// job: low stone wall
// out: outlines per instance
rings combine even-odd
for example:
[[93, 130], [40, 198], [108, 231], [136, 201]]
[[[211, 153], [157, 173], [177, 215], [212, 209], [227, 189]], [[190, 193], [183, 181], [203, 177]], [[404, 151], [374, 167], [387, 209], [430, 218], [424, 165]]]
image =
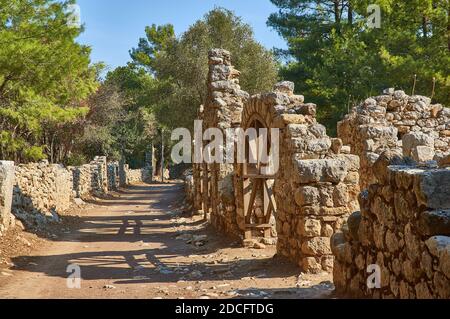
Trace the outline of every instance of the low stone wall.
[[362, 190], [376, 181], [372, 167], [380, 155], [387, 150], [402, 152], [402, 147], [405, 143], [404, 156], [410, 156], [417, 161], [438, 160], [450, 153], [450, 109], [438, 104], [432, 104], [430, 98], [423, 96], [407, 96], [405, 92], [388, 89], [384, 94], [376, 97], [369, 98], [347, 115], [345, 119], [338, 124], [338, 136], [343, 140], [344, 144], [351, 148], [351, 153], [360, 156], [361, 162], [361, 168], [360, 173]]
[[39, 163], [35, 163], [17, 166], [15, 170], [15, 181], [12, 210], [14, 215], [23, 221], [29, 224], [38, 223], [47, 217], [58, 221], [58, 214], [70, 208], [73, 197], [73, 181], [72, 172], [61, 165], [53, 164], [44, 161]]
[[14, 163], [7, 161], [0, 161], [0, 235], [12, 225], [14, 219], [10, 212], [11, 210], [13, 192], [14, 176]]
[[[383, 153], [374, 166], [374, 172], [378, 182], [371, 185], [367, 191], [362, 193], [360, 197], [361, 211], [352, 215], [342, 230], [332, 237], [332, 250], [336, 258], [334, 270], [334, 282], [338, 293], [355, 297], [396, 298], [408, 299], [413, 298], [450, 298], [450, 186], [450, 168], [446, 167], [450, 162], [450, 158], [441, 162], [442, 168], [409, 166], [407, 161], [393, 153]], [[372, 265], [380, 269], [380, 288], [368, 289], [367, 280], [373, 270]]]
[[136, 169], [129, 169], [126, 171], [129, 185], [130, 184], [145, 182], [151, 180], [151, 168], [146, 167], [148, 168]]
[[87, 199], [92, 196], [102, 196], [108, 193], [108, 191], [114, 189], [109, 187], [109, 179], [106, 161], [106, 157], [97, 157], [89, 164], [84, 165], [77, 167], [69, 167], [73, 175], [73, 185], [74, 197], [83, 199]]
[[[104, 196], [111, 190], [117, 190], [121, 179], [126, 182], [119, 186], [125, 186], [131, 183], [146, 181], [151, 179], [151, 168], [131, 170], [125, 164], [121, 170], [118, 163], [106, 163], [106, 157], [96, 157], [91, 163], [83, 166], [66, 168], [62, 165], [50, 164], [46, 161], [22, 165], [15, 167], [13, 162], [0, 161], [0, 235], [13, 223], [16, 216], [28, 227], [32, 229], [38, 228], [48, 222], [59, 222], [59, 216], [71, 207], [75, 198], [90, 199], [94, 196]], [[122, 179], [118, 172], [123, 171]]]

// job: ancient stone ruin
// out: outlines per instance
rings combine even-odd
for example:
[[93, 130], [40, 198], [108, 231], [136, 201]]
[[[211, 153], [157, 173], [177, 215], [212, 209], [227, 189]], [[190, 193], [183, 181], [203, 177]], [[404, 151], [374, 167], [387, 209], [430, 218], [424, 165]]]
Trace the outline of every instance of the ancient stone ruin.
[[[192, 176], [186, 176], [186, 191], [196, 213], [204, 215], [218, 231], [241, 238], [244, 245], [255, 248], [276, 243], [278, 254], [286, 257], [299, 265], [303, 271], [312, 273], [333, 272], [337, 292], [359, 297], [394, 298], [449, 298], [450, 280], [450, 229], [450, 109], [433, 103], [431, 99], [423, 96], [408, 96], [403, 91], [387, 90], [380, 96], [368, 99], [352, 110], [338, 126], [338, 139], [327, 136], [325, 127], [316, 121], [316, 105], [305, 102], [303, 96], [295, 95], [293, 83], [283, 82], [276, 85], [273, 92], [250, 96], [239, 87], [239, 71], [233, 69], [230, 52], [216, 48], [209, 53], [208, 99], [199, 111], [199, 119], [204, 120], [204, 129], [215, 127], [225, 130], [231, 128], [276, 128], [280, 130], [280, 169], [272, 175], [262, 173], [263, 164], [194, 164]], [[379, 266], [381, 273], [381, 289], [369, 289], [367, 283], [372, 265]], [[247, 147], [251, 149], [252, 141], [246, 140]], [[200, 147], [197, 139], [193, 146]]]
[[341, 153], [342, 141], [327, 136], [325, 127], [316, 122], [316, 105], [304, 102], [304, 97], [295, 95], [293, 84], [288, 82], [278, 84], [273, 92], [251, 96], [241, 90], [238, 83], [239, 72], [231, 66], [230, 53], [224, 50], [213, 50], [210, 54], [210, 68], [208, 88], [208, 98], [200, 113], [204, 123], [204, 128], [217, 127], [223, 130], [233, 127], [279, 129], [282, 143], [280, 151], [280, 169], [273, 177], [262, 174], [260, 165], [226, 164], [219, 163], [195, 165], [191, 198], [195, 200], [195, 207], [207, 215], [216, 228], [231, 235], [243, 237], [245, 245], [254, 246], [277, 243], [279, 253], [289, 258], [309, 272], [331, 271], [333, 263], [330, 245], [330, 238], [352, 212], [358, 209], [357, 198], [359, 191], [359, 157]]

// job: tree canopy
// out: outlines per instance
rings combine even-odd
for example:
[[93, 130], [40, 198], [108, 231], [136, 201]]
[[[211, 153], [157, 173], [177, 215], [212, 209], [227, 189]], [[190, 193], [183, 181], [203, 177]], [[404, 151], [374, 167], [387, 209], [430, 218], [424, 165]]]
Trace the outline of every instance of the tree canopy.
[[223, 48], [232, 52], [233, 62], [237, 69], [241, 71], [241, 87], [251, 93], [270, 90], [277, 79], [277, 65], [271, 52], [267, 50], [255, 40], [251, 27], [230, 11], [222, 8], [217, 8], [206, 14], [203, 19], [198, 21], [179, 37], [175, 36], [173, 25], [158, 26], [154, 25], [146, 28], [146, 38], [140, 39], [137, 48], [131, 50], [130, 54], [134, 63], [144, 68], [158, 80], [162, 98], [155, 109], [156, 119], [163, 126], [169, 128], [183, 127], [191, 128], [196, 117], [199, 105], [203, 103], [206, 97], [206, 83], [208, 71], [208, 51], [213, 48]]
[[30, 161], [48, 158], [53, 161], [61, 160], [70, 152], [73, 142], [69, 133], [71, 124], [82, 118], [88, 111], [85, 102], [86, 98], [96, 90], [98, 66], [90, 65], [90, 48], [79, 44], [75, 40], [82, 30], [67, 23], [71, 16], [67, 7], [75, 1], [58, 2], [47, 0], [0, 0], [0, 158], [19, 161]]
[[[450, 105], [450, 6], [448, 0], [400, 0], [396, 1], [380, 0], [270, 0], [279, 8], [278, 12], [271, 15], [267, 24], [276, 30], [288, 41], [289, 50], [277, 52], [289, 59], [289, 63], [280, 70], [282, 77], [294, 81], [299, 92], [306, 95], [307, 99], [319, 104], [319, 117], [333, 132], [336, 122], [347, 112], [348, 108], [362, 99], [380, 93], [384, 88], [393, 87], [412, 93], [415, 75], [417, 80], [415, 93], [431, 96], [433, 87], [433, 79], [435, 79], [435, 88], [434, 101]], [[366, 24], [367, 10], [370, 4], [380, 5], [381, 13], [381, 28], [369, 28]]]

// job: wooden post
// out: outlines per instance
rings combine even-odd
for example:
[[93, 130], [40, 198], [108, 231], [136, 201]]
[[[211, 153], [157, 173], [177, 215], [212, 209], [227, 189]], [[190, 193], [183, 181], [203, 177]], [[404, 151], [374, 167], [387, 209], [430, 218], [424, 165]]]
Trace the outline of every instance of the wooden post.
[[155, 182], [156, 180], [157, 172], [156, 170], [157, 166], [156, 149], [155, 144], [156, 143], [152, 142], [152, 176], [152, 182]]

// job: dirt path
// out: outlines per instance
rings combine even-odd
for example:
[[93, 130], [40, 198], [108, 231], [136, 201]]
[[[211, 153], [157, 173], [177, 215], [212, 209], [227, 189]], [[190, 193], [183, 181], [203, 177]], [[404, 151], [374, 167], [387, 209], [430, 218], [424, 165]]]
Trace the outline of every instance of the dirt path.
[[[173, 205], [182, 197], [182, 186], [178, 184], [136, 185], [121, 191], [117, 198], [104, 201], [85, 210], [80, 225], [60, 238], [46, 242], [29, 256], [20, 256], [12, 259], [13, 266], [0, 276], [0, 298], [216, 298], [325, 298], [330, 296], [332, 289], [329, 275], [299, 277], [299, 268], [275, 257], [275, 247], [262, 250], [246, 249], [214, 232], [199, 218], [183, 218]], [[81, 289], [71, 289], [67, 287], [68, 265], [78, 265], [81, 270]]]

